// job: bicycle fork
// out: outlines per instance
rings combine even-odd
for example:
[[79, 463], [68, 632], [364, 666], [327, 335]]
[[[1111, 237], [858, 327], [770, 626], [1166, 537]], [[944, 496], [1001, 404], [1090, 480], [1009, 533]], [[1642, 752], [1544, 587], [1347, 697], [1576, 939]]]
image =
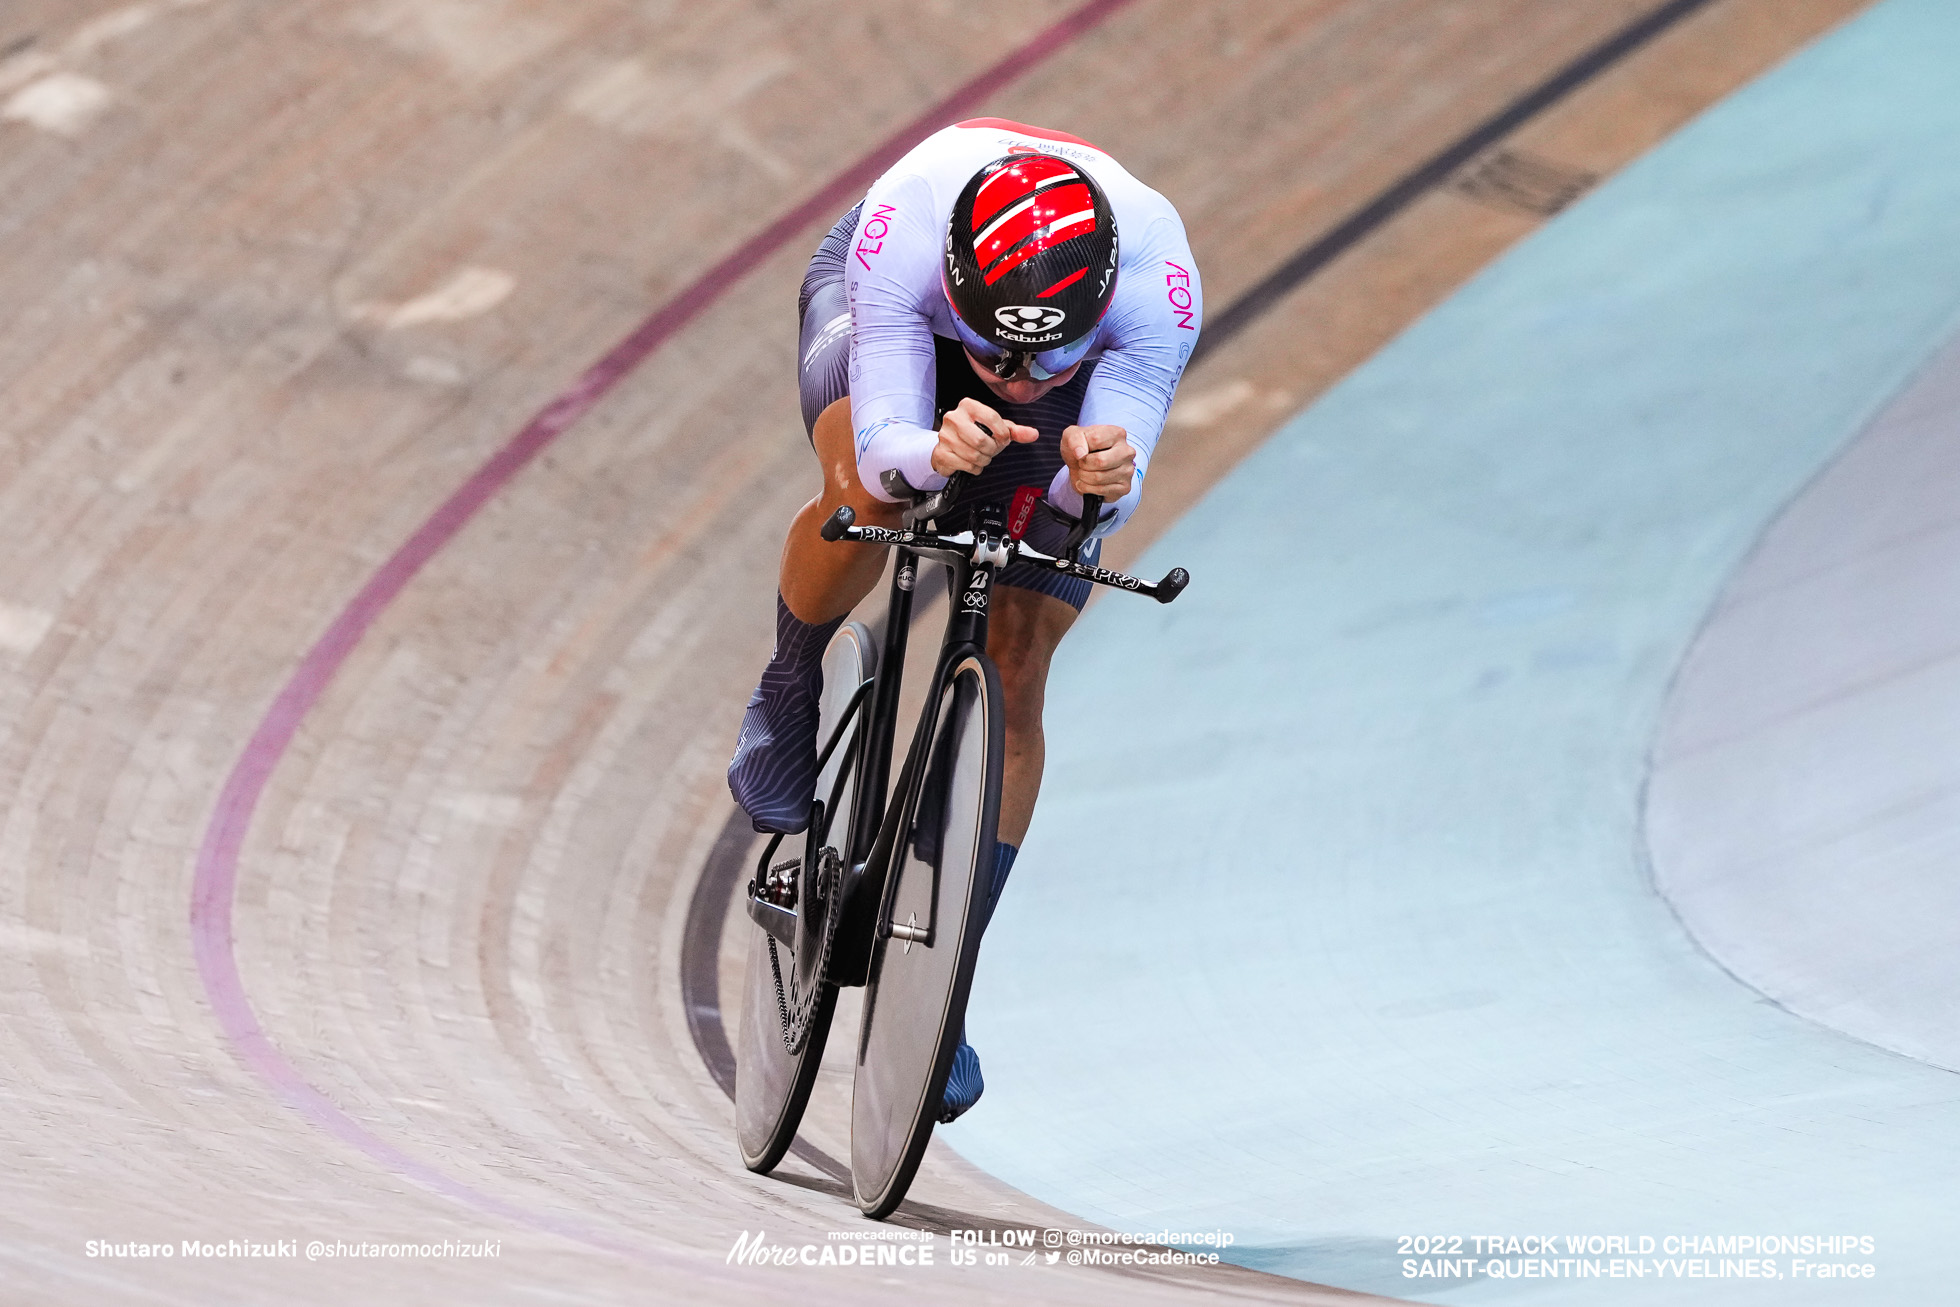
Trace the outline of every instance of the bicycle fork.
[[[1005, 539], [1004, 524], [996, 512], [983, 510], [977, 522], [972, 555], [955, 559], [948, 598], [953, 610], [926, 700], [926, 708], [908, 754], [901, 803], [880, 832], [877, 852], [882, 853], [883, 887], [875, 926], [878, 941], [894, 938], [932, 948], [936, 940], [940, 889], [938, 831], [932, 831], [933, 857], [921, 859], [930, 867], [931, 877], [927, 918], [923, 925], [892, 920], [899, 878], [891, 873], [898, 864], [899, 849], [921, 819], [920, 807], [934, 783], [944, 786], [946, 778], [937, 774], [952, 765], [938, 766], [933, 752], [939, 741], [943, 717], [958, 709], [955, 703], [943, 714], [940, 707], [951, 672], [969, 652], [985, 654], [991, 598], [999, 570], [1011, 556]], [[924, 819], [937, 826], [943, 814], [928, 810]]]

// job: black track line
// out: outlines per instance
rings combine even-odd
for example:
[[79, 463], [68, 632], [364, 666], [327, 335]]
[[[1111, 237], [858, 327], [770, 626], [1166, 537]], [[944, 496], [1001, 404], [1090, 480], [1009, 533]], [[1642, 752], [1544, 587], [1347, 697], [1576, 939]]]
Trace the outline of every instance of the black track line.
[[1392, 184], [1329, 231], [1300, 250], [1205, 323], [1202, 336], [1192, 356], [1192, 364], [1230, 340], [1343, 253], [1385, 225], [1483, 151], [1714, 0], [1671, 0], [1588, 50]]

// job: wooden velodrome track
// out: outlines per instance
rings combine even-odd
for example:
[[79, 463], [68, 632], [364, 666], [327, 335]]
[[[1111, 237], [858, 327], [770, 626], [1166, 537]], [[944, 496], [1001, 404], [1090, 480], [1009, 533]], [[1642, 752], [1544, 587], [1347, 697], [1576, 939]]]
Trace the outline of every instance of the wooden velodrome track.
[[[628, 1301], [1349, 1299], [1245, 1271], [951, 1270], [902, 1274], [766, 1271], [723, 1264], [742, 1230], [795, 1244], [862, 1224], [832, 1178], [796, 1159], [765, 1181], [740, 1170], [725, 1096], [695, 1046], [679, 971], [688, 904], [730, 812], [721, 776], [741, 705], [766, 652], [781, 525], [814, 488], [793, 385], [794, 291], [806, 254], [849, 197], [852, 165], [933, 115], [997, 114], [1061, 127], [1100, 143], [1180, 205], [1204, 274], [1213, 333], [1186, 381], [1142, 511], [1111, 552], [1119, 567], [1253, 443], [1573, 194], [1851, 11], [1860, 0], [1287, 0], [1253, 3], [743, 4], [636, 0], [10, 0], [0, 19], [0, 725], [0, 1299], [10, 1304]], [[499, 1240], [495, 1260], [91, 1258], [88, 1240]], [[927, 1228], [1074, 1223], [969, 1168], [937, 1142], [900, 1221]], [[844, 1155], [842, 1074], [826, 1076], [806, 1130], [811, 1152]], [[537, 458], [477, 470], [526, 429]], [[738, 975], [735, 930], [724, 943], [723, 993]], [[633, 349], [591, 368], [665, 305]]]

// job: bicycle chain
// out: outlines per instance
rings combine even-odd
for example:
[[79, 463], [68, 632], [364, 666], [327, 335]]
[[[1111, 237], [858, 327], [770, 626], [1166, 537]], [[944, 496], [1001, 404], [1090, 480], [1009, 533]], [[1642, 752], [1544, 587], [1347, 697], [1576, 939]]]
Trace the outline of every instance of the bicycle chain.
[[[795, 994], [797, 983], [794, 968], [787, 988], [784, 983], [776, 939], [772, 935], [767, 941], [786, 1051], [793, 1057], [800, 1053], [807, 1042], [828, 972], [833, 942], [840, 918], [841, 866], [834, 851], [826, 846], [819, 855], [817, 897], [826, 907], [817, 964], [813, 974], [816, 982], [808, 994]], [[770, 868], [775, 873], [801, 867], [801, 858]]]

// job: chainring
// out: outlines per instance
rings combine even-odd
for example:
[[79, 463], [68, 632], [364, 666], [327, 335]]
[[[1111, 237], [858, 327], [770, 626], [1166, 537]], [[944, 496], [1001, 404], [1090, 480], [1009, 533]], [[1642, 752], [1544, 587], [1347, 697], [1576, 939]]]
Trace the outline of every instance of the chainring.
[[[776, 939], [769, 937], [768, 947], [785, 1047], [789, 1055], [797, 1056], [807, 1044], [829, 972], [832, 949], [841, 916], [841, 861], [833, 848], [825, 846], [818, 855], [816, 896], [823, 906], [824, 917], [819, 939], [816, 966], [806, 972], [811, 979], [806, 993], [798, 982], [798, 968], [792, 964], [790, 979], [785, 983]], [[803, 864], [800, 858], [770, 868], [771, 876], [796, 870]], [[799, 913], [807, 909], [805, 903], [798, 902]]]

